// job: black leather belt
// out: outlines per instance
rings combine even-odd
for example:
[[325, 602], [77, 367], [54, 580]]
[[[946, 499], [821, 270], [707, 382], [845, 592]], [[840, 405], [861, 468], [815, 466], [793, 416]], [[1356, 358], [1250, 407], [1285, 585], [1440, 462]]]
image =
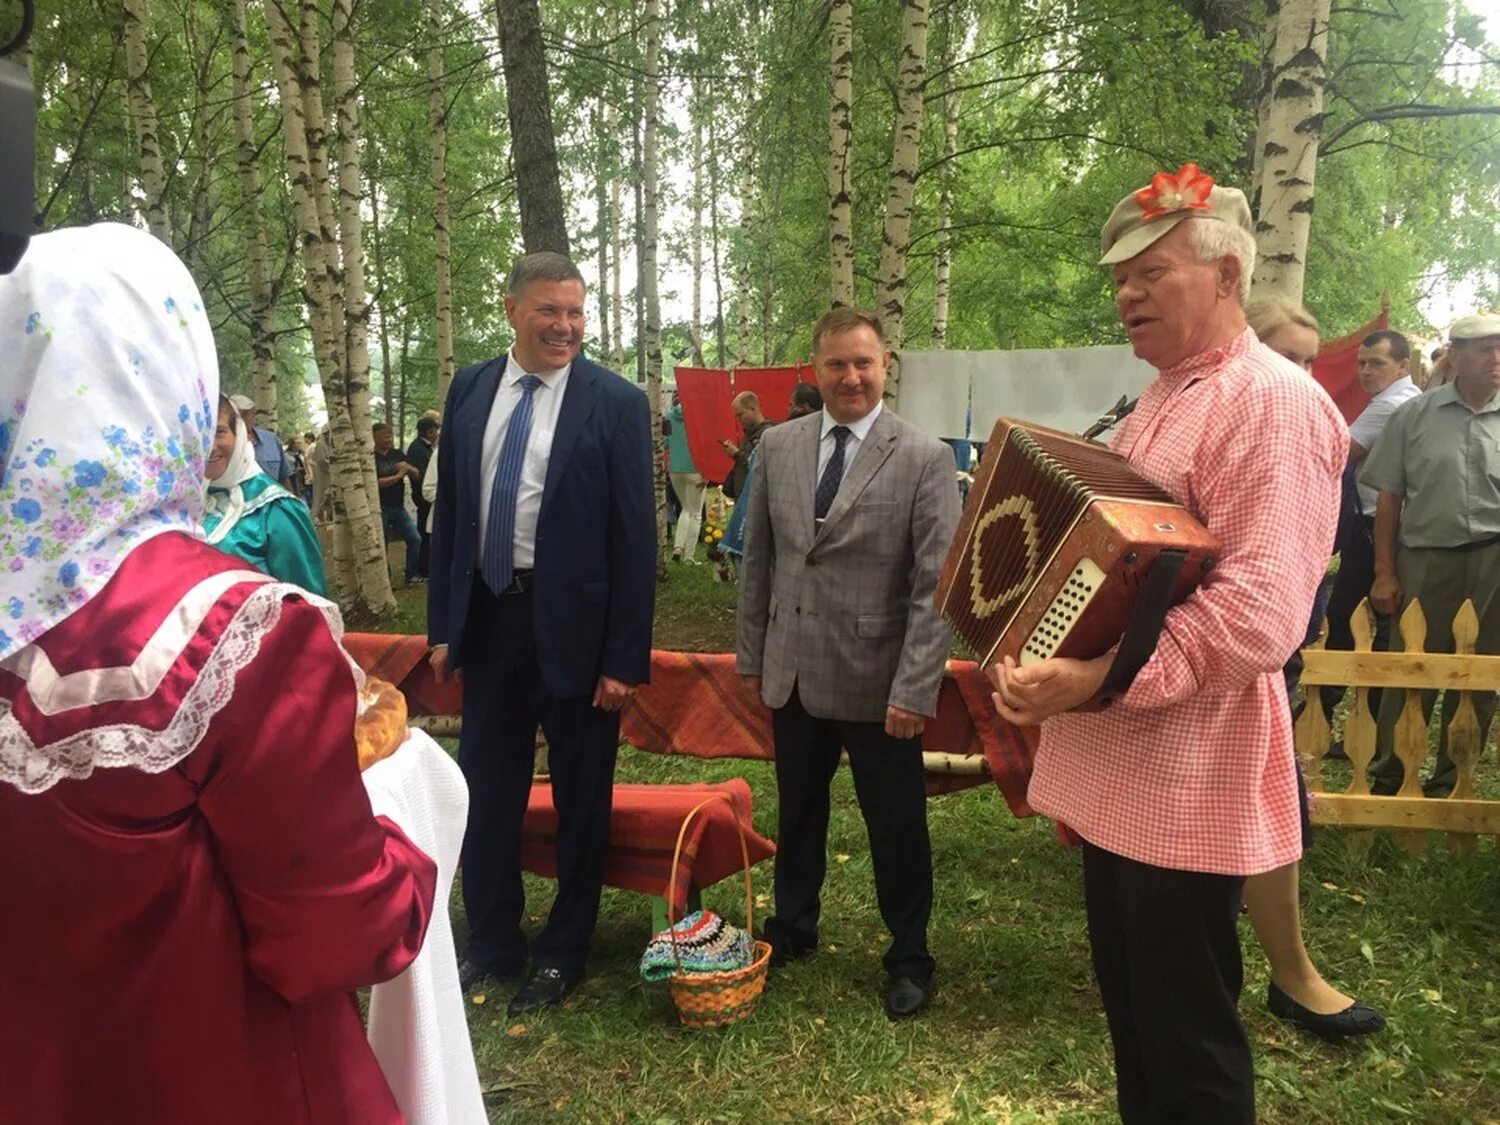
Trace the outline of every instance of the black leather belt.
[[1459, 545], [1450, 549], [1461, 553], [1465, 553], [1483, 549], [1500, 544], [1500, 535], [1487, 537], [1483, 539]]
[[533, 583], [533, 569], [518, 569], [513, 571], [513, 576], [509, 585], [499, 592], [500, 596], [530, 593]]

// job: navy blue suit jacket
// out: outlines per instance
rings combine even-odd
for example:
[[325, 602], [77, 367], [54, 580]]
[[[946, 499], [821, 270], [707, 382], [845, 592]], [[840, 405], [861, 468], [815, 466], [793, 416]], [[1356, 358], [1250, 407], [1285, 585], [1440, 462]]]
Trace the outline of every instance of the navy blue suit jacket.
[[[647, 398], [638, 388], [580, 355], [574, 360], [559, 411], [538, 519], [532, 592], [537, 654], [543, 685], [555, 699], [591, 695], [601, 674], [635, 685], [648, 681], [657, 556], [651, 429]], [[478, 576], [478, 522], [483, 435], [507, 360], [503, 356], [458, 371], [449, 391], [438, 450], [439, 480], [434, 507], [428, 599], [430, 643], [449, 645], [449, 667], [460, 668], [480, 647], [500, 643], [497, 637], [465, 636], [471, 589]]]

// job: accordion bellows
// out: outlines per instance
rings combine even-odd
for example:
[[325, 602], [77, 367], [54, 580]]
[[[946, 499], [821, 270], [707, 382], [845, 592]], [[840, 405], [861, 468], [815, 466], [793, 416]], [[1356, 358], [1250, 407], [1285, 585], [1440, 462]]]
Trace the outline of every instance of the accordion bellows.
[[1173, 603], [1183, 600], [1201, 581], [1218, 556], [1218, 543], [1186, 509], [1158, 487], [1135, 473], [1121, 456], [1102, 445], [1050, 429], [1001, 418], [996, 423], [943, 568], [937, 591], [937, 607], [986, 668], [1008, 655], [1025, 665], [1055, 656], [1091, 658], [1109, 651], [1123, 636], [1137, 598], [1154, 563], [1165, 550], [1186, 554], [1170, 595]]

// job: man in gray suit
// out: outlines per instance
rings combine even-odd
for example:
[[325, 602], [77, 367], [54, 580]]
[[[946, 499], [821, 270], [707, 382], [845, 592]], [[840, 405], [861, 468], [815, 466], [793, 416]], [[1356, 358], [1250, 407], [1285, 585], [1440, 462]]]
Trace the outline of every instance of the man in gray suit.
[[917, 1015], [927, 1004], [934, 964], [925, 940], [933, 893], [921, 754], [921, 731], [935, 710], [951, 632], [934, 607], [934, 590], [961, 508], [950, 450], [881, 406], [888, 363], [880, 322], [873, 313], [843, 307], [826, 314], [814, 328], [814, 362], [824, 409], [772, 428], [761, 438], [756, 483], [750, 491], [739, 601], [737, 671], [751, 679], [772, 711], [779, 803], [774, 915], [765, 925], [775, 964], [815, 952], [825, 862], [830, 786], [841, 748], [847, 751], [870, 840], [879, 907], [893, 938], [883, 961], [888, 975], [886, 1010], [893, 1019]]

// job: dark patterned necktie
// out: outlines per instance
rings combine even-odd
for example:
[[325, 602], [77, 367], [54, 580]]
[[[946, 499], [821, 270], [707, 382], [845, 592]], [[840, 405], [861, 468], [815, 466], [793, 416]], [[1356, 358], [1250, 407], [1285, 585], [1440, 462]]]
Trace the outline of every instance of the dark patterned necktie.
[[830, 432], [835, 441], [835, 449], [818, 483], [815, 495], [815, 519], [820, 520], [826, 518], [836, 496], [843, 476], [845, 463], [845, 445], [852, 432], [847, 426], [837, 425]]
[[526, 374], [519, 380], [522, 396], [508, 421], [499, 456], [490, 501], [483, 548], [482, 575], [487, 585], [496, 594], [504, 592], [512, 582], [516, 504], [533, 414], [533, 394], [542, 383], [536, 375]]

